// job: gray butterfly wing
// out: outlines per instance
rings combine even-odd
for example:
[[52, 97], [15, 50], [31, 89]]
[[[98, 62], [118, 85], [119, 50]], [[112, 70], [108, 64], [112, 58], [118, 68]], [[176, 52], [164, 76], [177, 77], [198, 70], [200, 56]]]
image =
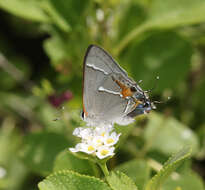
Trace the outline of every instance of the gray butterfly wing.
[[121, 90], [117, 83], [113, 81], [113, 76], [120, 77], [122, 78], [131, 84], [136, 84], [133, 80], [129, 78], [127, 74], [113, 59], [110, 55], [101, 48], [92, 44], [88, 49], [85, 56], [84, 60], [83, 89], [83, 102], [84, 116], [86, 121], [91, 125], [99, 125], [105, 123], [112, 123], [117, 121], [125, 116], [129, 113], [134, 102], [131, 100], [124, 98], [120, 95]]

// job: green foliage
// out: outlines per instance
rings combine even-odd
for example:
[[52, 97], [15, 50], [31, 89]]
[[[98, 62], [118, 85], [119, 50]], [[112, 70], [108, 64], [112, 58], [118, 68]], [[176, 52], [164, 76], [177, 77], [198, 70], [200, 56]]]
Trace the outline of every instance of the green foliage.
[[[21, 146], [21, 141], [22, 137], [19, 132], [19, 131], [15, 129], [15, 125], [16, 125], [15, 121], [11, 118], [5, 118], [1, 126], [0, 131], [0, 148], [1, 152], [0, 157], [0, 171], [1, 175], [0, 180], [0, 189], [13, 189], [20, 190], [25, 179], [26, 179], [27, 175], [27, 169], [19, 159], [17, 155], [18, 151]], [[9, 147], [10, 148], [5, 148], [5, 147]]]
[[[95, 189], [122, 189], [155, 190], [159, 189], [168, 190], [204, 190], [204, 180], [200, 177], [205, 175], [204, 161], [205, 157], [205, 103], [204, 99], [205, 91], [205, 0], [142, 0], [138, 1], [112, 0], [108, 1], [96, 0], [83, 1], [74, 0], [0, 0], [0, 7], [0, 87], [0, 190], [36, 190], [38, 180], [40, 190]], [[134, 123], [127, 126], [115, 125], [115, 130], [121, 134], [120, 139], [112, 159], [103, 159], [101, 164], [108, 160], [109, 175], [104, 164], [104, 173], [109, 176], [103, 178], [103, 173], [95, 163], [100, 161], [92, 155], [71, 153], [68, 148], [75, 146], [79, 139], [71, 134], [76, 127], [84, 127], [85, 123], [80, 118], [80, 111], [82, 107], [82, 83], [83, 59], [86, 49], [91, 44], [96, 44], [106, 49], [136, 81], [143, 80], [139, 85], [144, 90], [154, 87], [156, 76], [160, 77], [156, 84], [156, 88], [149, 93], [150, 100], [164, 101], [164, 104], [156, 104], [157, 109], [149, 114], [138, 117]], [[65, 98], [65, 91], [71, 91], [73, 98], [69, 100]], [[175, 154], [163, 167], [161, 163], [173, 154]], [[181, 163], [191, 154], [192, 158], [182, 166]], [[191, 146], [192, 154], [188, 147], [180, 151], [182, 147]], [[173, 171], [181, 164], [177, 172]], [[60, 100], [60, 104], [54, 104]], [[168, 96], [172, 98], [167, 101]], [[41, 178], [48, 176], [45, 180]]]
[[186, 158], [190, 156], [191, 152], [191, 151], [190, 147], [187, 147], [183, 149], [170, 158], [163, 166], [163, 167], [148, 183], [146, 187], [146, 190], [160, 190], [165, 180]]
[[177, 152], [178, 151], [184, 146], [189, 145], [192, 147], [192, 152], [194, 155], [197, 151], [198, 153], [199, 142], [196, 135], [186, 126], [175, 119], [173, 118], [167, 118], [162, 116], [158, 114], [152, 114], [150, 115], [148, 124], [145, 130], [144, 135], [145, 138], [147, 143], [147, 147], [148, 149], [157, 150], [165, 154], [170, 155]]
[[50, 21], [49, 17], [45, 14], [43, 10], [41, 9], [40, 4], [38, 1], [32, 0], [15, 0], [7, 1], [9, 0], [4, 0], [0, 2], [0, 7], [13, 14], [17, 16], [19, 16], [25, 19], [28, 19], [33, 21], [44, 22], [50, 22]]
[[72, 28], [83, 23], [80, 22], [83, 20], [83, 13], [86, 7], [87, 6], [89, 5], [89, 1], [82, 1], [78, 0], [74, 1], [65, 1], [61, 0], [57, 1], [53, 0], [48, 0], [48, 1], [56, 11], [57, 12], [61, 15], [68, 24], [72, 26]]
[[38, 184], [40, 190], [68, 190], [66, 189], [73, 190], [82, 190], [86, 189], [101, 190], [111, 190], [106, 183], [105, 183], [97, 178], [92, 177], [84, 175], [81, 175], [77, 173], [67, 170], [64, 171], [60, 171], [53, 174], [48, 177], [43, 181]]
[[63, 169], [70, 170], [77, 172], [81, 174], [94, 175], [98, 174], [98, 170], [95, 164], [89, 161], [84, 159], [80, 159], [72, 154], [69, 150], [66, 150], [62, 152], [56, 157], [56, 159], [54, 163], [54, 169], [52, 170], [56, 171], [63, 170]]
[[162, 0], [154, 0], [151, 4], [150, 8], [150, 12], [148, 20], [148, 25], [151, 25], [152, 27], [167, 28], [188, 25], [192, 24], [196, 24], [204, 21], [205, 17], [203, 13], [205, 9], [205, 2], [202, 0], [190, 1], [192, 0], [183, 0], [179, 1], [175, 0], [168, 0], [165, 2]]
[[178, 176], [171, 176], [167, 179], [163, 185], [163, 189], [168, 190], [172, 190], [178, 188], [176, 187], [180, 187], [183, 190], [183, 189], [190, 190], [195, 189], [200, 190], [204, 190], [204, 187], [202, 179], [195, 173], [191, 171], [186, 171], [186, 173], [183, 173]]
[[[149, 37], [139, 44], [135, 44], [128, 49], [128, 53], [126, 55], [126, 61], [131, 64], [131, 71], [132, 75], [137, 77], [136, 80], [143, 80], [143, 88], [147, 89], [151, 88], [150, 84], [154, 85], [154, 81], [157, 75], [160, 79], [157, 84], [158, 85], [156, 90], [162, 92], [168, 87], [173, 89], [182, 81], [186, 79], [189, 69], [190, 71], [191, 58], [193, 51], [190, 43], [184, 38], [173, 32], [162, 32], [160, 33], [154, 34]], [[151, 44], [155, 44], [154, 46]], [[177, 66], [177, 70], [175, 69]]]
[[49, 15], [50, 19], [63, 31], [65, 32], [69, 32], [70, 31], [70, 27], [69, 23], [66, 22], [66, 21], [53, 6], [51, 2], [47, 1], [43, 1], [41, 4], [41, 6], [45, 12]]
[[167, 28], [171, 29], [177, 27], [181, 27], [187, 25], [197, 24], [203, 22], [205, 19], [204, 12], [205, 8], [205, 4], [203, 0], [192, 1], [190, 0], [189, 1], [185, 0], [180, 1], [180, 2], [176, 0], [168, 0], [165, 2], [162, 0], [153, 0], [149, 6], [147, 18], [144, 23], [130, 31], [126, 36], [115, 49], [115, 53], [118, 54], [135, 38], [136, 38], [146, 31], [153, 29], [167, 29]]
[[50, 38], [46, 40], [45, 39], [44, 46], [45, 50], [53, 62], [55, 64], [59, 64], [59, 62], [63, 60], [67, 53], [66, 50], [66, 48], [62, 41], [59, 37], [60, 36], [55, 35]]
[[108, 177], [107, 175], [106, 179], [113, 190], [137, 190], [137, 188], [132, 180], [127, 176], [123, 173], [118, 171], [116, 172], [112, 172]]
[[150, 173], [151, 169], [146, 161], [137, 159], [136, 159], [129, 161], [122, 164], [121, 164], [115, 168], [116, 171], [120, 171], [124, 173], [128, 176], [134, 181], [138, 188], [140, 190], [144, 189], [144, 187], [148, 180], [150, 176]]
[[24, 147], [22, 147], [21, 153], [23, 161], [29, 168], [37, 173], [44, 175], [45, 175], [49, 174], [52, 170], [52, 168], [55, 158], [59, 152], [60, 152], [64, 149], [70, 146], [70, 144], [68, 140], [63, 135], [55, 133], [47, 132], [39, 132], [37, 133], [32, 133], [25, 137], [24, 142]]

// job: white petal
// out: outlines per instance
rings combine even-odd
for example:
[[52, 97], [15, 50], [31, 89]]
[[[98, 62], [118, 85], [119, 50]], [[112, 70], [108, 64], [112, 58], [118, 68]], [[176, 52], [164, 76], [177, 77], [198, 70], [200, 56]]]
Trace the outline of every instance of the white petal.
[[82, 130], [80, 134], [82, 139], [84, 139], [89, 140], [93, 138], [93, 132], [91, 128], [86, 128]]
[[110, 136], [106, 136], [104, 140], [104, 144], [108, 146], [112, 146], [116, 144], [118, 142], [119, 138], [119, 136], [122, 134], [117, 134], [116, 132], [112, 132]]
[[77, 144], [76, 144], [75, 148], [70, 148], [68, 149], [72, 152], [77, 152], [81, 151], [82, 147], [82, 144], [84, 143], [79, 143]]
[[97, 149], [100, 145], [101, 147], [104, 143], [104, 137], [100, 136], [95, 136], [92, 141], [93, 147], [94, 145]]
[[80, 151], [85, 153], [90, 154], [94, 153], [96, 150], [96, 148], [91, 144], [82, 143], [81, 150]]
[[73, 135], [79, 137], [81, 137], [80, 134], [83, 128], [81, 127], [77, 128], [75, 128], [73, 132]]
[[79, 137], [83, 139], [87, 139], [85, 140], [93, 138], [93, 129], [89, 128], [78, 127], [80, 128], [76, 128], [73, 132], [73, 135]]
[[101, 148], [97, 149], [96, 155], [99, 159], [103, 159], [107, 157], [115, 155], [114, 154], [114, 149], [116, 148], [112, 147], [102, 146], [104, 147], [99, 147]]
[[77, 152], [80, 151], [75, 148], [69, 148], [70, 151], [75, 153], [76, 152]]
[[97, 127], [95, 128], [94, 135], [97, 136], [104, 136], [109, 135], [109, 133], [114, 129], [110, 126], [112, 125], [107, 125], [109, 126]]

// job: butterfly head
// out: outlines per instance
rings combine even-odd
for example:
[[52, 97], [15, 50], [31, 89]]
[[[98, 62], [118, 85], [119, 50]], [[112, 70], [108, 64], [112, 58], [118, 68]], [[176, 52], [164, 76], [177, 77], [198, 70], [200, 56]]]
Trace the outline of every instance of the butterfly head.
[[150, 99], [148, 94], [141, 89], [137, 87], [133, 87], [133, 92], [135, 89], [135, 93], [134, 91], [132, 98], [133, 97], [136, 103], [136, 106], [134, 110], [128, 114], [128, 116], [133, 117], [137, 116], [138, 115], [145, 114], [149, 113], [152, 109], [156, 109], [156, 108], [154, 104]]

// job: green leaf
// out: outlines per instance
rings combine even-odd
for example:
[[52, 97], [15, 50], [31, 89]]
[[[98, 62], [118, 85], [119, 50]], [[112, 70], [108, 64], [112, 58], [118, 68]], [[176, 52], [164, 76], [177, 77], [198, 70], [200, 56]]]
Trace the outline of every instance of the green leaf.
[[123, 4], [120, 6], [120, 10], [115, 17], [118, 19], [117, 27], [119, 28], [117, 29], [118, 35], [118, 39], [122, 39], [122, 37], [126, 35], [126, 34], [144, 21], [146, 17], [146, 13], [145, 9], [141, 6], [140, 7], [139, 2], [135, 1], [126, 1], [121, 3]]
[[56, 10], [49, 1], [43, 1], [41, 4], [41, 6], [50, 17], [50, 20], [51, 18], [53, 22], [61, 29], [65, 32], [69, 32], [71, 30], [70, 26], [66, 21]]
[[134, 181], [137, 186], [139, 190], [143, 190], [145, 185], [147, 182], [149, 178], [150, 174], [150, 168], [147, 163], [146, 161], [137, 159], [135, 159], [124, 163], [120, 165], [115, 168], [115, 171], [117, 171], [117, 170], [124, 173], [128, 176]]
[[204, 15], [205, 7], [205, 1], [203, 0], [198, 0], [194, 1], [190, 0], [180, 0], [182, 1], [174, 0], [154, 0], [150, 2], [150, 3], [147, 10], [148, 15], [147, 19], [144, 23], [139, 26], [137, 26], [126, 35], [117, 46], [115, 50], [114, 51], [115, 55], [119, 55], [122, 50], [131, 42], [136, 38], [138, 37], [138, 38], [144, 33], [149, 30], [159, 28], [157, 29], [167, 28], [171, 29], [176, 27], [196, 24], [205, 22], [205, 13]]
[[175, 176], [169, 176], [169, 177], [163, 185], [163, 190], [173, 190], [179, 187], [183, 190], [195, 190], [193, 189], [200, 190], [204, 190], [204, 186], [203, 181], [200, 176], [193, 172], [194, 171], [189, 170], [179, 175]]
[[205, 112], [205, 102], [203, 101], [202, 101], [205, 95], [205, 77], [203, 77], [197, 86], [195, 91], [193, 93], [193, 101], [196, 107], [196, 109], [201, 110], [199, 111]]
[[[21, 146], [22, 137], [19, 132], [15, 127], [15, 122], [13, 119], [9, 118], [5, 118], [2, 123], [0, 130], [0, 165], [10, 165], [10, 162], [11, 164], [13, 158], [12, 155], [17, 153], [17, 151]], [[7, 148], [5, 147], [9, 147], [9, 149]]]
[[[10, 156], [12, 157], [10, 161], [9, 165], [5, 166], [6, 167], [1, 167], [1, 164], [0, 167], [2, 169], [0, 170], [5, 169], [5, 176], [1, 177], [0, 180], [0, 189], [3, 190], [7, 189], [10, 190], [14, 189], [17, 190], [22, 190], [22, 187], [26, 180], [27, 180], [28, 174], [28, 170], [22, 162], [16, 155], [15, 157], [14, 154], [18, 155], [17, 154], [17, 153], [12, 152], [14, 153]], [[1, 171], [1, 175], [2, 175], [2, 171]]]
[[56, 159], [54, 163], [54, 171], [65, 170], [71, 170], [77, 172], [81, 174], [96, 175], [94, 174], [99, 172], [98, 171], [96, 165], [91, 162], [88, 160], [81, 159], [75, 156], [71, 153], [70, 154], [69, 150], [66, 150], [62, 152], [56, 157]]
[[183, 147], [187, 145], [191, 145], [193, 152], [193, 154], [197, 153], [199, 148], [199, 142], [197, 137], [192, 130], [172, 117], [165, 117], [159, 114], [153, 113], [149, 115], [149, 121], [146, 128], [144, 132], [144, 136], [146, 141], [147, 147], [150, 150], [157, 150], [167, 155], [170, 155], [178, 151]]
[[[6, 53], [1, 55], [2, 63], [1, 67], [0, 74], [2, 77], [2, 78], [0, 81], [1, 90], [8, 90], [14, 88], [17, 84], [21, 83], [25, 83], [29, 75], [30, 71], [28, 60], [22, 57], [23, 56], [19, 56], [15, 55], [12, 51], [8, 53]], [[6, 48], [4, 47], [0, 47], [0, 52], [4, 52]], [[0, 36], [0, 37], [0, 41], [6, 37]], [[8, 54], [10, 56], [6, 57], [4, 57]], [[11, 67], [13, 69], [7, 69]], [[9, 43], [8, 41], [4, 43]]]
[[30, 169], [36, 173], [40, 174], [45, 175], [49, 174], [52, 170], [54, 161], [57, 154], [66, 148], [70, 146], [70, 144], [66, 138], [63, 135], [55, 133], [47, 132], [35, 132], [37, 133], [32, 133], [26, 136], [25, 137], [24, 143], [24, 147], [22, 148], [21, 155], [24, 162]]
[[0, 92], [0, 98], [1, 100], [0, 105], [3, 109], [8, 110], [14, 112], [19, 116], [20, 114], [20, 116], [29, 120], [30, 120], [35, 117], [34, 114], [33, 109], [36, 105], [37, 103], [37, 99], [33, 96], [22, 94], [14, 93], [2, 92], [4, 91]]
[[167, 1], [161, 0], [153, 0], [150, 7], [149, 17], [147, 23], [149, 25], [153, 27], [165, 28], [169, 28], [174, 27], [187, 25], [200, 23], [205, 21], [205, 16], [204, 11], [205, 13], [205, 1], [203, 0], [194, 0], [196, 1], [188, 0], [179, 0], [181, 1], [175, 0], [165, 0]]
[[23, 164], [20, 159], [19, 161], [18, 152], [21, 147], [22, 136], [18, 130], [17, 129], [15, 121], [11, 118], [6, 118], [4, 119], [0, 128], [0, 189], [6, 189], [10, 190], [11, 189], [20, 190], [27, 176], [28, 171], [24, 164]]
[[52, 62], [53, 63], [57, 65], [64, 60], [67, 56], [66, 47], [64, 43], [60, 38], [57, 34], [53, 35], [48, 39], [44, 41], [44, 48], [46, 52], [50, 58]]
[[148, 183], [146, 187], [146, 190], [160, 190], [162, 186], [162, 185], [167, 178], [181, 163], [191, 155], [191, 149], [190, 147], [186, 147], [184, 148], [173, 156], [165, 163], [163, 167]]
[[198, 160], [203, 160], [205, 157], [205, 124], [204, 124], [199, 128], [198, 133], [197, 133], [201, 143], [200, 149], [197, 154], [196, 156]]
[[128, 177], [128, 176], [121, 172], [117, 171], [118, 172], [111, 172], [109, 176], [106, 177], [107, 180], [110, 186], [113, 190], [137, 190], [137, 188], [135, 184], [134, 183], [131, 178]]
[[186, 78], [190, 69], [191, 59], [192, 54], [193, 50], [191, 44], [185, 39], [177, 34], [173, 32], [162, 32], [160, 33], [154, 34], [149, 37], [145, 40], [140, 43], [136, 43], [129, 47], [124, 55], [123, 62], [127, 63], [127, 65], [131, 65], [131, 75], [138, 77], [134, 79], [137, 81], [143, 80], [142, 85], [144, 89], [150, 89], [154, 84], [156, 76], [159, 76], [160, 78], [157, 82], [157, 87], [154, 92], [158, 91], [162, 92], [164, 89], [171, 88], [175, 88], [177, 84]]
[[136, 125], [135, 123], [130, 123], [132, 124], [126, 125], [126, 127], [122, 125], [115, 124], [115, 130], [118, 134], [121, 133], [120, 140], [118, 144], [118, 146], [122, 146], [120, 145], [123, 144], [128, 137], [131, 132]]
[[97, 178], [92, 177], [84, 175], [81, 175], [75, 172], [69, 171], [70, 170], [66, 170], [64, 171], [60, 171], [53, 174], [48, 177], [44, 180], [38, 184], [39, 189], [42, 190], [111, 190], [106, 183]]
[[53, 0], [49, 0], [49, 2], [59, 15], [66, 21], [67, 21], [68, 25], [70, 25], [73, 27], [81, 23], [84, 21], [84, 17], [83, 15], [85, 8], [89, 5], [89, 1], [83, 1], [79, 0], [71, 1], [58, 0], [58, 1]]
[[1, 8], [9, 12], [10, 13], [23, 18], [26, 19], [39, 22], [50, 22], [50, 18], [44, 12], [40, 7], [39, 1], [31, 0], [1, 0], [0, 3], [0, 8]]

